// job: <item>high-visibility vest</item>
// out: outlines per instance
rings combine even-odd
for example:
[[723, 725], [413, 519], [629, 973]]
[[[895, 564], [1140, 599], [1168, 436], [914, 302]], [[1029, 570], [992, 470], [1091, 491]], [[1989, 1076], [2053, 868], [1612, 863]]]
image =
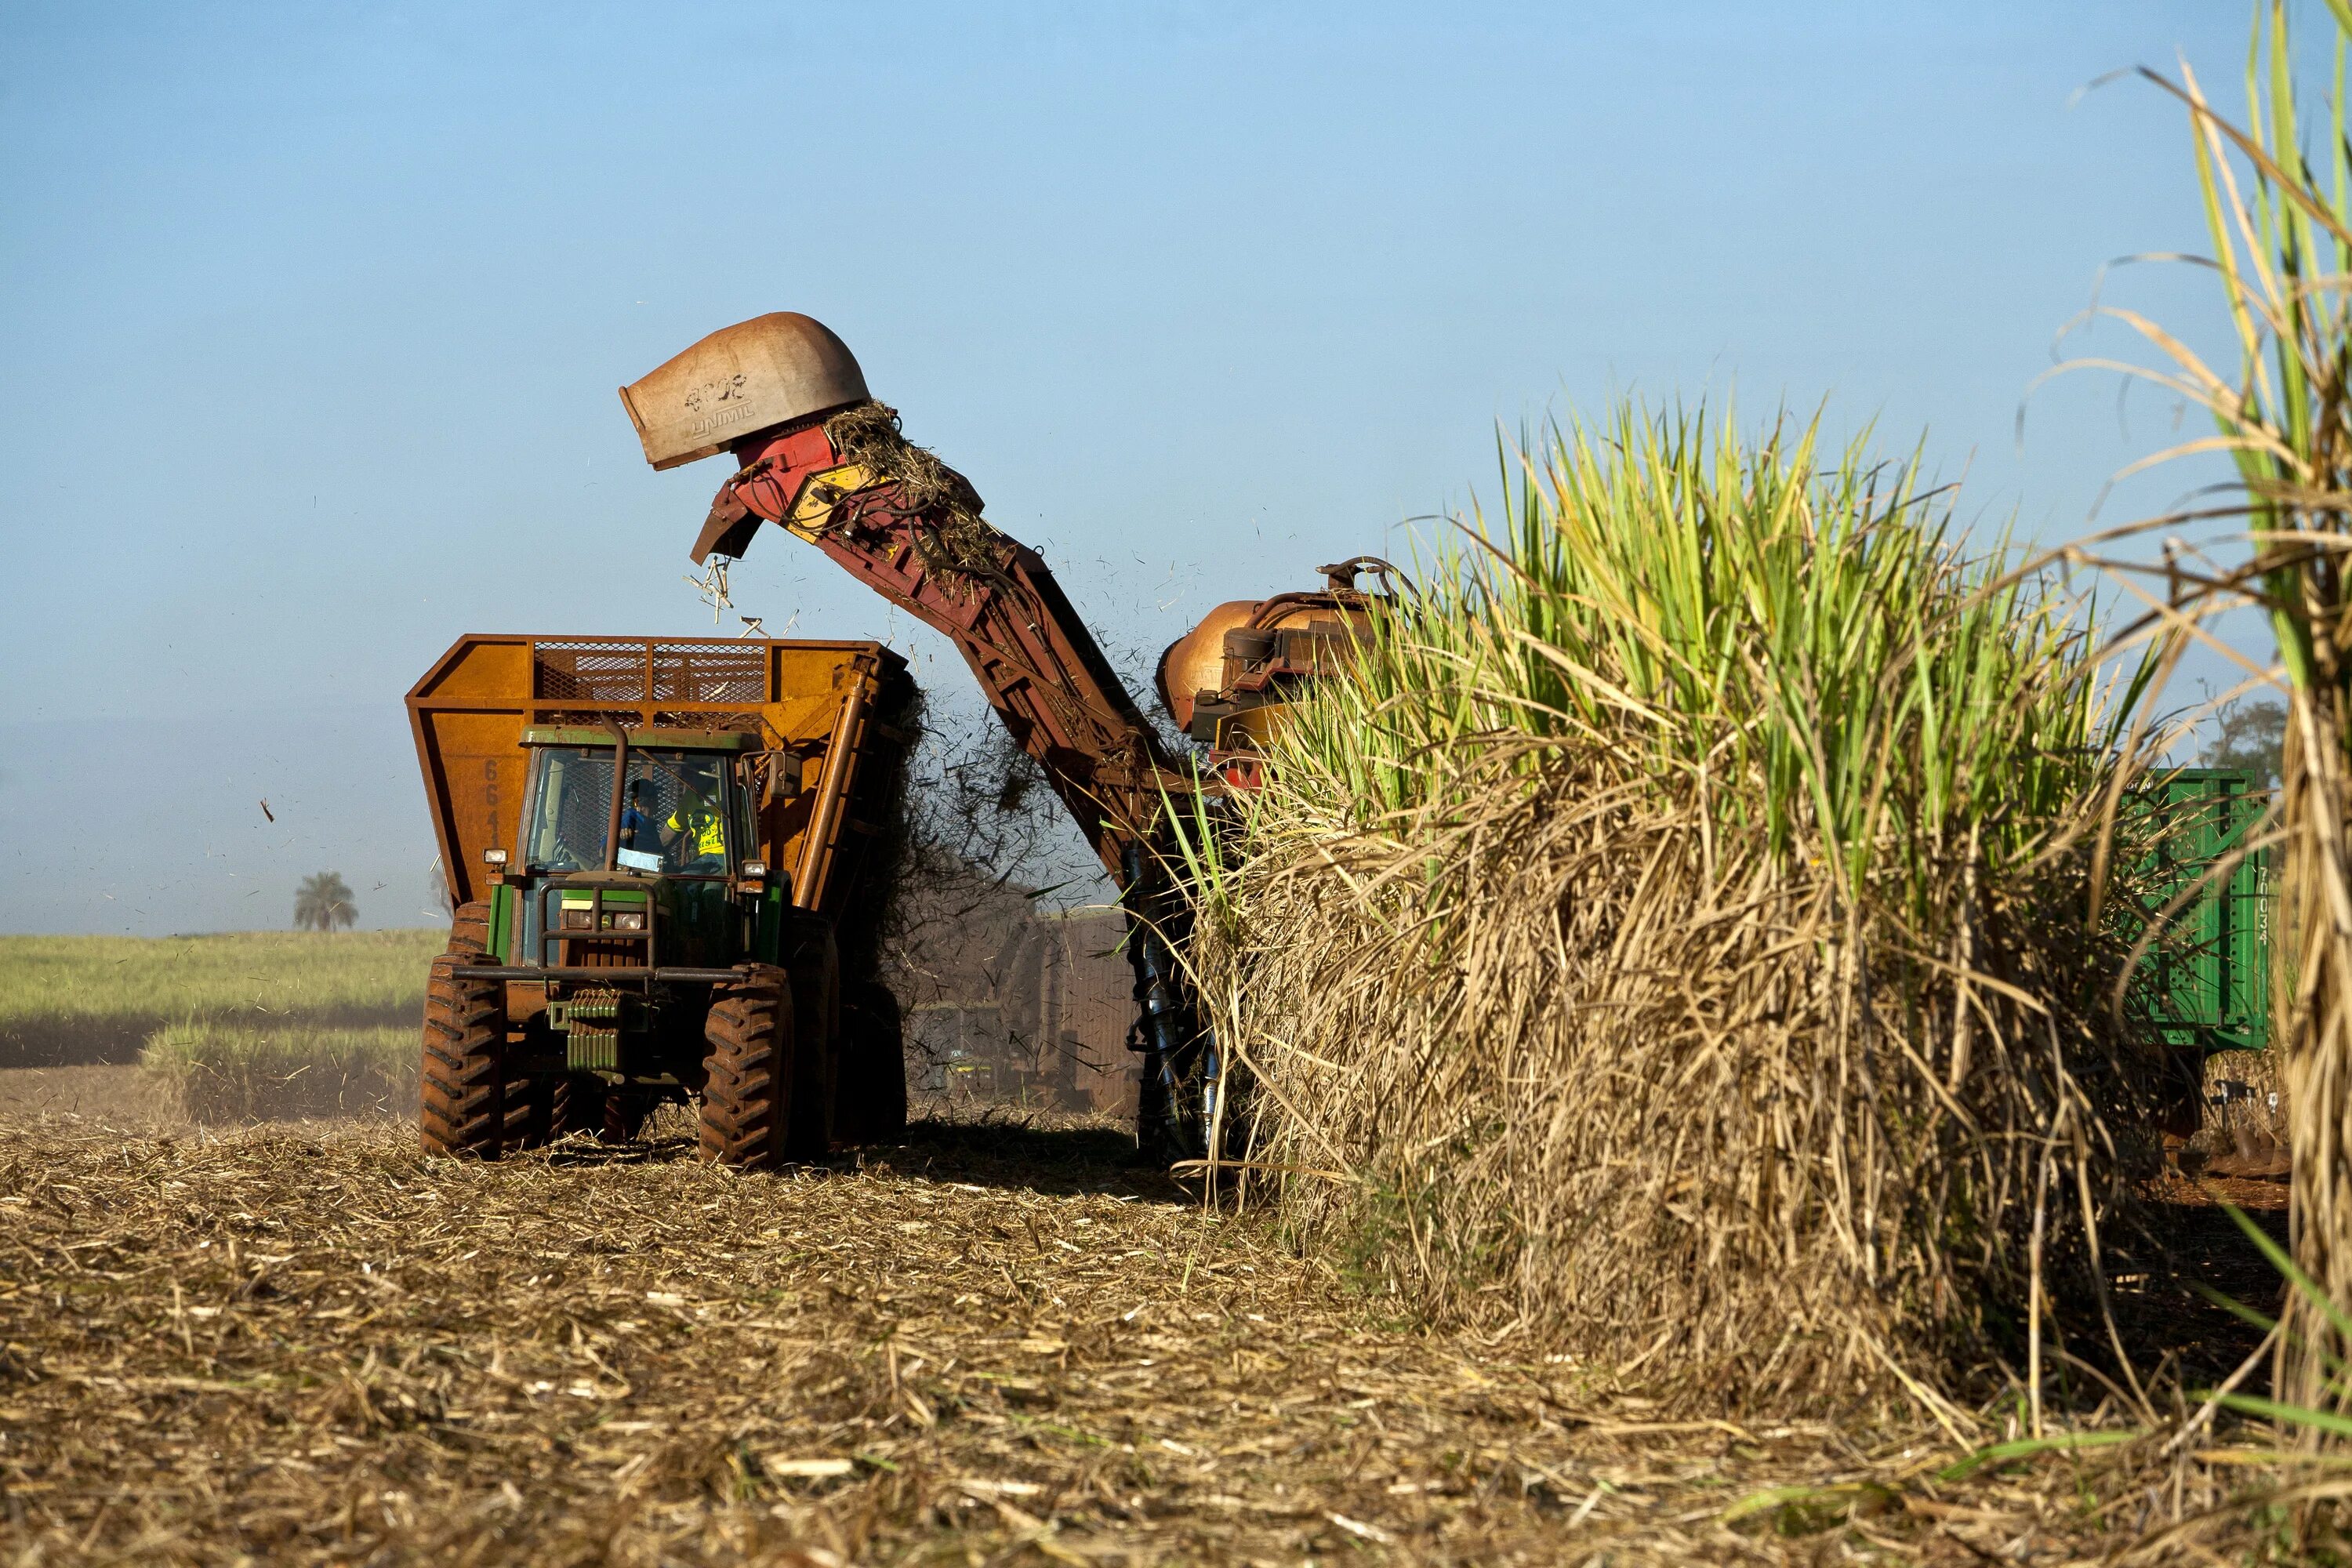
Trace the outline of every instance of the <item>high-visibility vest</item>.
[[709, 812], [695, 814], [682, 806], [671, 815], [666, 826], [673, 831], [689, 831], [694, 835], [696, 855], [700, 856], [719, 856], [724, 854], [723, 826], [719, 815]]

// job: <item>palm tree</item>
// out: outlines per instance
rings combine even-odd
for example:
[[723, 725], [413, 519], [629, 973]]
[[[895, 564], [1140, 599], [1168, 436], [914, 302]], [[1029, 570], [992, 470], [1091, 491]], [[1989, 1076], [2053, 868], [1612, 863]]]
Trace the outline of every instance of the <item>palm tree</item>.
[[305, 879], [298, 889], [294, 917], [296, 930], [314, 930], [323, 932], [352, 926], [356, 920], [353, 895], [338, 872], [324, 870]]

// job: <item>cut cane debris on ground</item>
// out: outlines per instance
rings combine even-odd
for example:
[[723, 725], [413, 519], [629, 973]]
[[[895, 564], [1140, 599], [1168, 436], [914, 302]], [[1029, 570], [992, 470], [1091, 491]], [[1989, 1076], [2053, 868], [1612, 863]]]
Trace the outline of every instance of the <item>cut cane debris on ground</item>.
[[750, 1176], [696, 1163], [676, 1117], [621, 1150], [577, 1142], [496, 1165], [421, 1158], [405, 1128], [353, 1122], [153, 1138], [55, 1116], [8, 1123], [0, 1184], [0, 1562], [935, 1563], [1447, 1562], [1776, 1563], [2174, 1560], [2196, 1540], [2247, 1542], [2244, 1496], [2276, 1486], [2225, 1434], [2203, 1433], [2176, 1451], [2092, 1409], [2061, 1439], [1975, 1457], [1929, 1422], [1842, 1428], [1805, 1419], [1673, 1417], [1643, 1388], [1563, 1360], [1499, 1354], [1476, 1336], [1414, 1331], [1331, 1269], [1299, 1260], [1257, 1219], [1204, 1213], [1187, 1193], [1128, 1165], [1124, 1137], [1104, 1123], [923, 1125], [864, 1165]]

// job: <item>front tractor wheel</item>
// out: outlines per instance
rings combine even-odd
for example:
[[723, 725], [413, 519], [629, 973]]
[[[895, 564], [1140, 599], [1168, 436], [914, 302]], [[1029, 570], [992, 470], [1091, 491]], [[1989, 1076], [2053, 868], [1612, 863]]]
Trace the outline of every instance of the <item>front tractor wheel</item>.
[[472, 900], [457, 907], [453, 915], [447, 951], [452, 953], [464, 953], [477, 957], [488, 953], [489, 947], [490, 906], [487, 900]]
[[794, 1060], [792, 993], [786, 972], [774, 966], [755, 965], [747, 978], [725, 987], [714, 999], [705, 1024], [709, 1050], [699, 1121], [698, 1158], [705, 1162], [737, 1165], [748, 1170], [771, 1170], [782, 1163], [792, 1110]]
[[506, 1023], [502, 985], [498, 981], [461, 978], [452, 973], [457, 964], [479, 962], [478, 953], [451, 952], [434, 962], [427, 985], [423, 1028], [420, 1119], [422, 1148], [429, 1153], [491, 1159], [529, 1145], [534, 1119], [528, 1084], [509, 1079], [506, 1058]]

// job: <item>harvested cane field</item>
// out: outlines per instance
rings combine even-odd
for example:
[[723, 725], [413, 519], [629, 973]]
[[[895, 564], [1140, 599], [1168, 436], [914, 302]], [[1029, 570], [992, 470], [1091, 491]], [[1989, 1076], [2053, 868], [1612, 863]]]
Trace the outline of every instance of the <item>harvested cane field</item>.
[[0, 1166], [0, 1555], [7, 1563], [1201, 1563], [2175, 1562], [2259, 1541], [2235, 1499], [2267, 1456], [2206, 1431], [2173, 1449], [2087, 1407], [2084, 1444], [1977, 1451], [2017, 1428], [2014, 1410], [1964, 1443], [1927, 1419], [1872, 1424], [1670, 1411], [1641, 1379], [1412, 1324], [1345, 1268], [1300, 1257], [1262, 1216], [1218, 1212], [1128, 1163], [1125, 1136], [1096, 1124], [919, 1123], [904, 1144], [773, 1178], [697, 1164], [677, 1122], [623, 1150], [580, 1144], [488, 1166], [420, 1158], [406, 1129], [376, 1121], [165, 1136], [55, 1116], [11, 1121]]
[[[47, 1086], [0, 1097], [0, 1563], [2344, 1563], [2352, 1477], [2352, 658], [2343, 564], [2352, 514], [2352, 149], [2342, 109], [2299, 130], [2284, 5], [2257, 7], [2246, 131], [2217, 115], [2192, 77], [2152, 80], [2184, 105], [2239, 360], [2212, 369], [2144, 316], [2117, 314], [2158, 363], [2128, 366], [2217, 421], [2168, 455], [2234, 458], [2237, 492], [2148, 531], [2242, 515], [2245, 556], [2101, 557], [2132, 529], [2033, 561], [1925, 468], [1790, 416], [1752, 425], [1685, 403], [1567, 417], [1504, 447], [1501, 482], [1328, 631], [1272, 714], [1211, 716], [1232, 790], [1179, 790], [1167, 889], [1122, 859], [1185, 984], [1142, 943], [1152, 1092], [1209, 1122], [1202, 1157], [1147, 1170], [1122, 1126], [1061, 1108], [1122, 1098], [1052, 1065], [1082, 1010], [1014, 1027], [995, 988], [934, 974], [929, 1023], [1048, 1037], [984, 1065], [1050, 1112], [930, 1104], [902, 1134], [772, 1173], [702, 1163], [680, 1112], [485, 1162], [419, 1154], [404, 1052], [431, 936], [200, 938], [110, 947], [25, 938], [0, 951], [0, 1051]], [[2260, 902], [2259, 1062], [2149, 975], [2193, 958], [2179, 879], [2225, 882], [2237, 866], [2190, 858], [2160, 791], [2194, 737], [2166, 687], [2205, 617], [2263, 608], [2279, 656], [2221, 648], [2291, 700], [2273, 792], [2236, 850], [2278, 860]], [[828, 551], [906, 526], [925, 575], [1014, 584], [973, 492], [863, 402], [823, 428], [898, 488], [887, 507], [830, 500]], [[467, 1071], [504, 1114], [495, 978], [475, 975]], [[2338, 100], [2352, 6], [2331, 0]], [[765, 1073], [796, 1049], [781, 1024], [757, 1042]]]
[[[677, 1115], [626, 1145], [574, 1141], [494, 1164], [425, 1159], [393, 1105], [402, 1031], [328, 1024], [225, 941], [184, 1006], [159, 990], [140, 1081], [169, 1090], [154, 1119], [12, 1111], [0, 1151], [0, 1540], [12, 1562], [2135, 1562], [2293, 1557], [2315, 1533], [2294, 1505], [2346, 1485], [2204, 1392], [2257, 1373], [2263, 1334], [2231, 1309], [2275, 1310], [2280, 1276], [2215, 1199], [2277, 1210], [2278, 1183], [2202, 1185], [2162, 1158], [2143, 1016], [2112, 996], [2135, 924], [2091, 914], [2094, 808], [2119, 752], [2088, 638], [2058, 606], [1965, 551], [1908, 481], [1792, 428], [1757, 444], [1630, 416], [1601, 440], [1563, 434], [1513, 479], [1510, 534], [1385, 616], [1356, 673], [1304, 703], [1264, 794], [1192, 839], [1202, 989], [1256, 1092], [1234, 1102], [1214, 1194], [1131, 1166], [1129, 1138], [1103, 1123], [933, 1116], [904, 1138], [772, 1176], [698, 1164]], [[310, 994], [359, 994], [383, 954], [357, 946]], [[45, 993], [71, 1015], [77, 983], [54, 967]]]

